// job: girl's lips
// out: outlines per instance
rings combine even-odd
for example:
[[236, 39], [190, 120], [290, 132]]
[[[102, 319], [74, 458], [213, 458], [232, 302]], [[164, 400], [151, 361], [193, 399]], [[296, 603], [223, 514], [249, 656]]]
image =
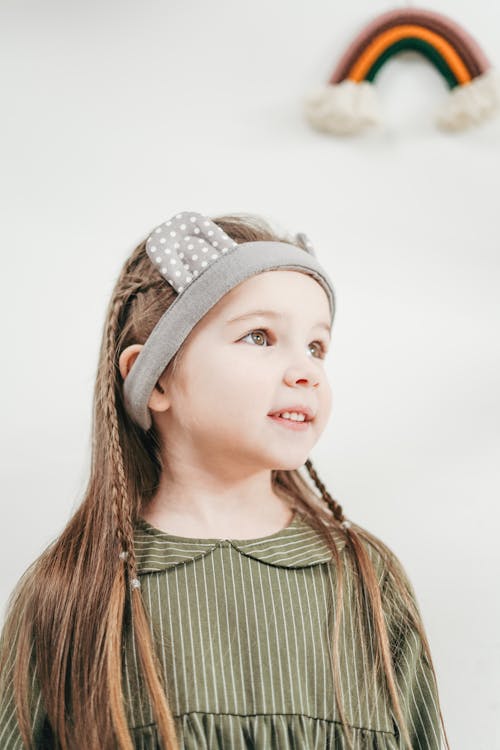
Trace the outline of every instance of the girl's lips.
[[270, 419], [276, 422], [282, 424], [286, 428], [297, 431], [305, 431], [308, 429], [310, 422], [306, 421], [302, 422], [284, 418], [280, 417], [276, 415], [268, 415]]

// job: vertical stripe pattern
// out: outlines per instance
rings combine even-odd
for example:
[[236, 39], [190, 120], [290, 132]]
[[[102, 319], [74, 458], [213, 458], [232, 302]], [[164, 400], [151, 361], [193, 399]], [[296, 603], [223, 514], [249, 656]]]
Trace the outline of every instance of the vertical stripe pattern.
[[[331, 661], [331, 646], [336, 605], [335, 589], [338, 573], [327, 545], [298, 513], [287, 528], [272, 535], [254, 540], [197, 539], [168, 535], [141, 519], [135, 527], [135, 544], [142, 595], [149, 619], [181, 745], [188, 750], [267, 748], [315, 750], [348, 748], [335, 702]], [[349, 555], [342, 551], [345, 543], [340, 533], [334, 537], [340, 551], [344, 585], [344, 608], [341, 623], [339, 673], [343, 702], [356, 750], [395, 750], [402, 746], [385, 689], [370, 678], [374, 655], [372, 642], [365, 644], [360, 636], [354, 604], [354, 569]], [[396, 676], [414, 750], [440, 750], [436, 686], [424, 658], [418, 636], [412, 632], [403, 633], [388, 622], [393, 642], [397, 643]], [[124, 634], [124, 691], [127, 716], [136, 749], [157, 750], [161, 745], [139, 665], [131, 629]], [[7, 690], [0, 722], [0, 748], [21, 750]], [[369, 548], [382, 588], [384, 580], [382, 563]], [[40, 716], [35, 715], [34, 732], [40, 731]]]

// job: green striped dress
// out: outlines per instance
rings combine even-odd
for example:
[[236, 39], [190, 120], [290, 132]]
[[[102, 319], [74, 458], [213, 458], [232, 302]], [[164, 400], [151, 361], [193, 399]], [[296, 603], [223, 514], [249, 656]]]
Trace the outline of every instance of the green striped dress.
[[[297, 511], [290, 524], [279, 532], [256, 539], [196, 539], [167, 534], [142, 519], [135, 526], [135, 540], [141, 589], [167, 685], [167, 696], [173, 712], [181, 747], [190, 750], [237, 750], [247, 748], [286, 750], [348, 749], [336, 705], [330, 661], [330, 647], [335, 611], [336, 568], [326, 544]], [[340, 643], [340, 678], [344, 704], [356, 750], [393, 750], [403, 747], [385, 690], [371, 680], [367, 667], [373, 658], [372, 643], [365, 647], [357, 634], [352, 614], [353, 592], [353, 568], [341, 551], [344, 574], [344, 607]], [[437, 689], [416, 632], [402, 629], [388, 618], [388, 625], [394, 647], [398, 687], [414, 750], [441, 750], [437, 700]], [[155, 721], [140, 672], [132, 636], [128, 636], [124, 652], [124, 689], [127, 714], [136, 749], [155, 750], [161, 747]], [[9, 694], [0, 709], [0, 749], [20, 750], [22, 746]], [[33, 706], [33, 732], [36, 748], [41, 748], [44, 715], [40, 699], [35, 699]], [[386, 583], [382, 562], [367, 546], [378, 573], [383, 596]], [[340, 534], [335, 538], [340, 550], [346, 545]]]

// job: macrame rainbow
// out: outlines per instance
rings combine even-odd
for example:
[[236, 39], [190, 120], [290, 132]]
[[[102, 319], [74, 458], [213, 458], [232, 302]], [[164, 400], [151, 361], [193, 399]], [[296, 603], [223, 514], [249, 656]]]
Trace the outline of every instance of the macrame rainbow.
[[400, 52], [410, 50], [419, 52], [434, 64], [448, 85], [450, 92], [436, 119], [439, 126], [447, 130], [459, 130], [478, 123], [494, 114], [500, 108], [500, 79], [476, 41], [461, 27], [449, 18], [432, 11], [413, 8], [401, 8], [379, 15], [360, 32], [340, 59], [327, 85], [317, 88], [305, 101], [306, 115], [311, 124], [319, 130], [338, 134], [355, 133], [382, 121], [373, 83], [379, 71], [387, 61]]

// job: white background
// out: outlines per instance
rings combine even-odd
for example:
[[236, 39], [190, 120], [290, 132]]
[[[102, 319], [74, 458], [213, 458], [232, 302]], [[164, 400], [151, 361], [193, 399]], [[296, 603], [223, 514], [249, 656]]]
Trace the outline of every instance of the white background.
[[[122, 262], [153, 227], [183, 209], [214, 215], [234, 211], [260, 213], [282, 231], [307, 233], [334, 283], [338, 304], [328, 365], [334, 405], [329, 425], [311, 455], [321, 476], [350, 517], [382, 538], [400, 557], [414, 583], [434, 656], [446, 724], [453, 750], [499, 749], [500, 627], [498, 587], [499, 416], [499, 215], [500, 117], [468, 132], [450, 135], [437, 130], [432, 118], [447, 95], [446, 83], [426, 59], [410, 53], [392, 60], [379, 73], [377, 85], [387, 127], [355, 138], [338, 138], [314, 132], [301, 115], [304, 95], [328, 78], [344, 48], [370, 19], [392, 7], [383, 3], [274, 0], [194, 2], [190, 0], [84, 2], [2, 0], [0, 26], [0, 153], [3, 369], [1, 426], [2, 486], [1, 607], [24, 569], [61, 530], [79, 501], [86, 484], [90, 447], [91, 400], [105, 308]], [[448, 0], [432, 5], [467, 29], [500, 68], [500, 10], [488, 0]]]

